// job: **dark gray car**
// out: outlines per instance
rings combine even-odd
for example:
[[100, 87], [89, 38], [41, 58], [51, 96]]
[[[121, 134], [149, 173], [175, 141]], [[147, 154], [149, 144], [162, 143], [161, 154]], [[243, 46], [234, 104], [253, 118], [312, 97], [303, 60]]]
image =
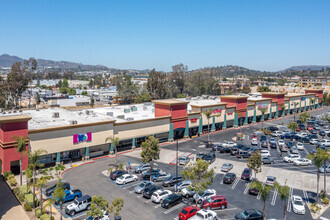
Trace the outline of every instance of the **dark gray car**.
[[177, 183], [181, 182], [182, 180], [183, 182], [183, 178], [181, 176], [175, 177], [177, 176], [172, 176], [168, 177], [169, 178], [163, 180], [163, 184], [162, 184], [164, 187], [173, 186]]
[[261, 161], [262, 159], [262, 164], [274, 164], [274, 159], [270, 157], [262, 157]]
[[143, 182], [139, 184], [139, 185], [135, 187], [135, 193], [140, 194], [142, 193], [144, 189], [152, 185], [154, 185], [154, 183], [150, 181], [143, 181]]

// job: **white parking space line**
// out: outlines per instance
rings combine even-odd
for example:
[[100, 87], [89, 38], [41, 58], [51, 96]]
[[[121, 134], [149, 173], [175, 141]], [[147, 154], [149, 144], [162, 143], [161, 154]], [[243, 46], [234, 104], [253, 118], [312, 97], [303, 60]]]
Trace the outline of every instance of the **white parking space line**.
[[307, 155], [309, 154], [308, 150], [304, 147], [304, 150]]
[[145, 203], [149, 203], [153, 201], [150, 199], [148, 200], [146, 200]]
[[220, 185], [223, 184], [223, 180], [221, 180]]
[[235, 189], [235, 188], [240, 180], [241, 179], [237, 178], [231, 188], [234, 189]]
[[161, 207], [161, 204], [157, 204], [159, 205], [154, 206], [154, 208], [158, 208]]
[[186, 204], [181, 203], [177, 205], [176, 205], [173, 207], [164, 212], [164, 214], [168, 214], [173, 211], [185, 205]]
[[288, 201], [287, 208], [287, 212], [291, 212], [291, 197], [293, 192], [293, 188], [291, 187], [290, 186], [290, 191]]
[[309, 198], [307, 193], [304, 189], [303, 192], [305, 200], [305, 203], [308, 204], [309, 202]]
[[[257, 198], [259, 201], [261, 197], [261, 193], [259, 191]], [[265, 183], [262, 183], [262, 187], [264, 184]]]
[[220, 212], [233, 210], [237, 210], [237, 208], [228, 208], [224, 209], [221, 209], [216, 211], [216, 212]]
[[142, 198], [143, 196], [144, 195], [141, 195], [137, 196], [137, 198]]
[[245, 191], [244, 189], [244, 194], [248, 194], [247, 193], [249, 189], [250, 184], [249, 182], [246, 186]]
[[177, 217], [175, 218], [174, 219], [174, 220], [178, 220], [180, 218]]
[[275, 189], [271, 203], [271, 205], [275, 205], [276, 200], [278, 192], [277, 193], [277, 189]]

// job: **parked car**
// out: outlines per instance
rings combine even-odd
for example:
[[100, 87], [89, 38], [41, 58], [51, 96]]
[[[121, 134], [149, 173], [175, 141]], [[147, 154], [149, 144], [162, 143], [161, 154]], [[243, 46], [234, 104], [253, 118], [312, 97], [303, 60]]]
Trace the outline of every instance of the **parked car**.
[[142, 179], [145, 180], [150, 180], [150, 175], [152, 179], [153, 176], [155, 176], [161, 173], [162, 171], [158, 168], [153, 168], [153, 169], [152, 171], [148, 170], [149, 171], [144, 171], [142, 174]]
[[152, 176], [152, 181], [155, 182], [160, 182], [167, 178], [171, 176], [171, 174], [169, 173], [163, 172], [159, 172], [159, 173]]
[[235, 216], [235, 220], [263, 220], [263, 213], [260, 211], [253, 209], [250, 209], [246, 210], [240, 213], [237, 213]]
[[247, 151], [239, 150], [237, 154], [237, 158], [246, 158], [250, 157], [250, 155]]
[[220, 152], [218, 153], [230, 153], [231, 152], [231, 148], [223, 147], [224, 146], [219, 146], [216, 150]]
[[[328, 174], [330, 171], [330, 164], [326, 164], [326, 169], [325, 169]], [[324, 173], [324, 166], [321, 166], [323, 167], [319, 167], [321, 168], [319, 169], [321, 173]]]
[[252, 170], [249, 168], [245, 168], [242, 173], [241, 175], [241, 179], [246, 180], [250, 180], [250, 179], [252, 175]]
[[188, 206], [186, 207], [180, 212], [178, 218], [179, 216], [179, 220], [187, 220], [192, 218], [190, 217], [193, 217], [200, 209], [199, 207], [193, 206]]
[[222, 172], [226, 172], [230, 171], [233, 167], [234, 166], [230, 163], [224, 163], [221, 168], [221, 169]]
[[260, 151], [261, 157], [270, 157], [271, 155], [269, 151], [267, 150], [262, 150]]
[[270, 148], [275, 149], [277, 149], [277, 144], [275, 143], [270, 143]]
[[286, 143], [287, 147], [290, 149], [295, 145], [292, 141], [290, 141]]
[[297, 149], [300, 150], [304, 150], [304, 144], [300, 142], [297, 142], [296, 145]]
[[327, 147], [330, 147], [330, 140], [326, 139], [322, 139], [320, 143], [320, 145]]
[[232, 173], [226, 173], [226, 174], [223, 178], [223, 183], [231, 184], [236, 178], [236, 174]]
[[296, 160], [300, 159], [300, 156], [298, 155], [288, 154], [290, 155], [285, 156], [283, 159], [284, 162], [286, 162], [290, 163], [295, 161]]
[[291, 197], [292, 211], [296, 214], [300, 214], [304, 215], [305, 213], [305, 206], [303, 201], [301, 197], [296, 195], [294, 195]]
[[252, 139], [251, 141], [251, 145], [258, 145], [258, 140], [256, 139]]
[[204, 153], [198, 153], [196, 157], [196, 160], [201, 159], [205, 159], [203, 158], [207, 155]]
[[309, 131], [311, 132], [309, 133], [313, 134], [317, 134], [317, 130], [313, 129]]
[[144, 171], [150, 170], [150, 164], [148, 163], [144, 164], [142, 164], [135, 168], [135, 172], [138, 173], [142, 173]]
[[183, 189], [182, 190], [181, 192], [182, 196], [187, 198], [192, 196], [196, 194], [196, 192], [195, 192], [193, 187], [191, 186], [189, 187], [187, 187]]
[[67, 206], [66, 205], [65, 212], [68, 214], [72, 217], [73, 216], [77, 213], [85, 210], [89, 210], [91, 205], [91, 200], [92, 200], [90, 196], [89, 195], [85, 195], [75, 199], [73, 203], [72, 203]]
[[235, 142], [231, 141], [226, 141], [221, 145], [224, 147], [230, 148], [233, 147], [237, 146], [237, 144]]
[[125, 185], [127, 183], [133, 182], [138, 180], [138, 177], [136, 175], [130, 174], [125, 174], [120, 177], [116, 179], [116, 183], [120, 185]]
[[189, 163], [190, 159], [190, 158], [186, 156], [183, 156], [179, 158], [179, 165], [185, 165]]
[[267, 141], [261, 141], [261, 147], [264, 148], [268, 148], [268, 144]]
[[[78, 189], [74, 189], [76, 190], [65, 190], [65, 195], [63, 199], [63, 203], [74, 200], [74, 199], [78, 199], [77, 198], [82, 196], [82, 192]], [[58, 203], [58, 199], [57, 198], [55, 202], [56, 204]]]
[[214, 156], [209, 153], [209, 154], [206, 155], [204, 159], [206, 161], [210, 163], [211, 165], [215, 160], [215, 156]]
[[314, 129], [317, 130], [321, 130], [321, 127], [318, 125], [314, 125]]
[[259, 190], [255, 188], [249, 188], [249, 194], [252, 195], [258, 195], [259, 194]]
[[152, 185], [154, 185], [154, 183], [150, 181], [145, 181], [141, 182], [138, 186], [135, 187], [135, 193], [140, 194], [142, 193], [144, 189]]
[[174, 190], [175, 192], [180, 191], [182, 191], [182, 189], [186, 188], [192, 184], [192, 182], [188, 180], [184, 181], [182, 181], [177, 183], [177, 184], [174, 185]]
[[271, 135], [274, 137], [281, 137], [284, 133], [281, 131], [274, 131], [274, 133], [273, 131]]
[[282, 145], [285, 145], [285, 142], [282, 140], [278, 140], [278, 144], [280, 148]]
[[272, 138], [270, 138], [269, 142], [272, 143], [277, 143], [276, 139]]
[[297, 148], [298, 147], [292, 147], [290, 150], [291, 154], [299, 154], [299, 152]]
[[227, 208], [227, 202], [225, 197], [220, 195], [215, 195], [217, 196], [213, 196], [207, 199], [202, 202], [202, 208], [205, 209], [209, 210], [212, 209], [223, 209]]
[[270, 126], [265, 129], [272, 131], [273, 132], [278, 130], [278, 128], [273, 126]]
[[182, 196], [178, 194], [172, 194], [167, 197], [167, 198], [162, 201], [161, 206], [166, 209], [178, 204], [181, 203], [182, 199]]
[[111, 180], [115, 180], [125, 174], [129, 174], [127, 173], [129, 172], [121, 170], [117, 170], [113, 172], [112, 172], [109, 177]]
[[164, 179], [162, 184], [164, 187], [173, 186], [177, 183], [182, 181], [184, 179], [180, 176], [170, 176], [166, 179]]
[[291, 138], [291, 134], [286, 132], [287, 133], [283, 133], [280, 137], [282, 139], [290, 139]]
[[216, 195], [217, 194], [215, 190], [213, 189], [207, 189], [202, 193], [197, 193], [197, 199], [196, 197], [196, 193], [193, 197], [194, 200], [198, 202], [197, 203], [201, 204], [203, 200], [204, 200]]
[[[51, 196], [57, 187], [57, 183], [49, 187], [45, 190], [45, 195], [49, 197]], [[62, 183], [62, 187], [66, 190], [70, 190], [70, 185], [69, 183], [65, 181], [61, 181]]]
[[276, 181], [276, 177], [272, 176], [267, 176], [267, 178], [265, 184], [268, 185], [273, 186], [274, 185]]
[[169, 190], [160, 189], [156, 191], [152, 194], [151, 198], [152, 202], [157, 203], [162, 203], [163, 199], [164, 201], [168, 196], [172, 194], [173, 193]]
[[144, 198], [150, 199], [153, 193], [157, 191], [158, 190], [163, 189], [159, 186], [153, 185], [149, 185], [151, 186], [146, 187], [143, 191], [142, 193]]
[[309, 131], [314, 129], [312, 125], [307, 125], [307, 130], [309, 130]]
[[304, 158], [300, 158], [300, 159], [294, 161], [293, 164], [297, 166], [307, 166], [312, 165], [312, 161], [308, 159]]
[[200, 210], [191, 218], [188, 220], [214, 220], [218, 219], [217, 213], [211, 210], [206, 210], [202, 209]]
[[319, 133], [319, 135], [324, 137], [325, 135], [326, 137], [326, 134], [324, 130], [320, 130]]
[[306, 130], [306, 126], [303, 124], [299, 124], [300, 131], [301, 130]]
[[310, 144], [318, 146], [316, 145], [320, 145], [321, 141], [318, 139], [313, 138], [313, 139], [310, 140]]
[[307, 137], [307, 138], [312, 139], [318, 139], [318, 138], [317, 134], [309, 134]]
[[267, 141], [267, 137], [264, 135], [263, 134], [260, 138], [261, 141]]
[[205, 144], [205, 148], [213, 148], [214, 144], [210, 143], [206, 143], [208, 144]]
[[270, 157], [263, 157], [261, 158], [262, 164], [274, 164], [274, 159]]

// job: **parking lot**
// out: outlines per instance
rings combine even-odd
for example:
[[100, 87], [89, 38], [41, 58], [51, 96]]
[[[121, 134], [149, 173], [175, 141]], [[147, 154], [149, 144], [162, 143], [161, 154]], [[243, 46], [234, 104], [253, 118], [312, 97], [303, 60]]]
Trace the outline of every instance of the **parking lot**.
[[[139, 183], [139, 181], [130, 183], [123, 186], [118, 185], [103, 174], [108, 167], [114, 163], [114, 159], [103, 158], [87, 165], [79, 166], [64, 173], [63, 178], [70, 183], [73, 189], [80, 189], [84, 195], [101, 195], [110, 202], [116, 197], [120, 197], [124, 199], [124, 206], [121, 212], [122, 219], [135, 219], [137, 216], [141, 219], [177, 219], [179, 213], [185, 206], [193, 204], [192, 199], [183, 199], [182, 203], [168, 209], [164, 209], [160, 204], [155, 204], [149, 199], [143, 198], [141, 194], [135, 194], [134, 189]], [[222, 180], [225, 173], [220, 171], [220, 165], [225, 161], [230, 161], [241, 164], [246, 163], [247, 159], [239, 159], [235, 156], [228, 154], [221, 154], [217, 151], [216, 156], [216, 162], [211, 165], [215, 168], [216, 174], [213, 184], [208, 188], [216, 190], [218, 194], [226, 197], [229, 206], [225, 209], [215, 210], [221, 219], [233, 219], [236, 213], [246, 209], [254, 208], [262, 211], [263, 203], [259, 196], [249, 195], [248, 191], [250, 182], [242, 180], [238, 178], [231, 184], [223, 184]], [[291, 163], [285, 163], [281, 157], [278, 149], [272, 149], [268, 148], [275, 163], [271, 165], [263, 165], [265, 169], [272, 167], [280, 169], [301, 172], [308, 174], [315, 174], [314, 178], [316, 179], [316, 169], [313, 165], [301, 167], [295, 166]], [[208, 139], [206, 135], [187, 141], [180, 141], [179, 146], [180, 156], [183, 152], [193, 157], [200, 152], [209, 152], [211, 149], [205, 149], [204, 145]], [[266, 204], [268, 218], [277, 219], [282, 219], [284, 204], [280, 199], [276, 191], [272, 191], [271, 195]], [[231, 141], [232, 139], [240, 129], [231, 129], [229, 130], [210, 134], [211, 141], [216, 142]], [[290, 190], [290, 195], [300, 195], [306, 203], [310, 203], [314, 201], [316, 195], [309, 190], [297, 189], [289, 184]], [[167, 162], [157, 162], [155, 167], [175, 175], [176, 167], [173, 163], [175, 156], [170, 156]], [[133, 173], [135, 167], [142, 163], [140, 158], [129, 154], [119, 155], [118, 163], [122, 163], [127, 164], [129, 159], [131, 164]], [[290, 202], [288, 202], [288, 215], [287, 219], [311, 219], [310, 212], [306, 206], [306, 213], [303, 217], [292, 213]], [[251, 125], [241, 128], [241, 132], [248, 136], [254, 134], [257, 130], [261, 128], [261, 123], [255, 125]], [[280, 123], [288, 124], [293, 116], [283, 118], [264, 123], [264, 127], [279, 125]], [[316, 147], [307, 143], [303, 145], [305, 149], [298, 152], [303, 158]], [[233, 171], [239, 178], [245, 166], [236, 166]], [[162, 149], [170, 151], [175, 151], [176, 147], [175, 143], [161, 147]], [[82, 219], [86, 218], [85, 212], [74, 215], [73, 219]], [[237, 142], [250, 146], [250, 138], [246, 138], [241, 142]], [[282, 158], [288, 153], [283, 152]], [[315, 110], [312, 115], [318, 114]], [[179, 174], [182, 169], [179, 165]], [[161, 182], [155, 184], [161, 186]], [[173, 189], [173, 187], [168, 187], [168, 189]], [[264, 181], [266, 179], [258, 179]], [[318, 112], [325, 111], [324, 109]]]

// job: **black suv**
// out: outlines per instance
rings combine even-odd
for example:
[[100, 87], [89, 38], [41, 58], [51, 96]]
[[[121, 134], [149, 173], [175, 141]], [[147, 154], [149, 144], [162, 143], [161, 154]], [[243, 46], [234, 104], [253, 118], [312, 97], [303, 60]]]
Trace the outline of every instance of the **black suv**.
[[117, 170], [113, 172], [112, 172], [109, 177], [110, 177], [111, 180], [115, 180], [121, 176], [128, 173], [129, 172], [121, 170]]
[[164, 200], [163, 201], [161, 204], [162, 207], [167, 208], [168, 208], [177, 204], [181, 203], [182, 199], [182, 196], [177, 194], [172, 194], [170, 195]]
[[176, 177], [177, 176], [172, 176], [168, 177], [169, 178], [163, 180], [163, 184], [162, 184], [164, 187], [173, 186], [177, 183], [184, 181], [182, 180], [184, 179], [180, 176]]
[[230, 151], [231, 155], [237, 155], [238, 151], [246, 146], [242, 145], [238, 145], [236, 146], [235, 146], [231, 148], [231, 153]]
[[204, 159], [206, 155], [205, 153], [198, 153], [196, 157], [196, 160], [200, 159]]
[[[48, 196], [48, 197], [52, 195], [52, 194], [55, 190], [57, 188], [57, 184], [54, 184], [54, 185], [47, 188], [45, 192], [46, 196]], [[62, 185], [64, 189], [70, 190], [70, 184], [68, 182], [62, 181]]]
[[231, 184], [236, 178], [236, 174], [232, 173], [228, 173], [224, 176], [223, 181], [225, 183]]
[[276, 127], [271, 126], [266, 129], [272, 131], [270, 132], [276, 131], [279, 129]]
[[151, 185], [147, 187], [143, 190], [143, 197], [150, 199], [153, 193], [158, 190], [161, 189], [162, 189], [162, 187], [154, 185]]
[[215, 155], [213, 154], [207, 154], [204, 159], [206, 161], [210, 163], [211, 165], [215, 160]]

